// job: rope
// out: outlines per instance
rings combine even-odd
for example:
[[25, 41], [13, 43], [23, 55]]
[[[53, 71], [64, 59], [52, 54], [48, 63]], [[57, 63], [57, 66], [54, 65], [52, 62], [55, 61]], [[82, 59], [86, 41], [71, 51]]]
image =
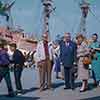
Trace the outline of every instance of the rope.
[[98, 16], [96, 16], [94, 12], [90, 9], [89, 8], [89, 12], [94, 16], [96, 20], [100, 23], [100, 20]]

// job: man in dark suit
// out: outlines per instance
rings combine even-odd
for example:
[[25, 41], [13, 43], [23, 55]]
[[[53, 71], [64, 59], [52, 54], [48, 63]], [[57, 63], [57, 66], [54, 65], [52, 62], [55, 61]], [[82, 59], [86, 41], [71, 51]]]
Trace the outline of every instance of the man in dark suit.
[[63, 89], [70, 89], [68, 88], [74, 89], [74, 76], [73, 71], [74, 67], [73, 69], [74, 66], [73, 66], [76, 61], [76, 51], [77, 47], [75, 43], [71, 41], [71, 38], [70, 33], [66, 33], [64, 34], [64, 38], [60, 43], [60, 56], [61, 62], [64, 67], [64, 74], [65, 84], [65, 88]]
[[21, 77], [23, 69], [23, 65], [24, 65], [25, 58], [21, 51], [17, 49], [17, 45], [15, 43], [11, 43], [13, 44], [10, 44], [10, 47], [11, 51], [15, 52], [13, 54], [13, 58], [12, 63], [14, 63], [14, 70], [15, 82], [17, 91], [16, 91], [18, 95], [21, 95], [22, 94], [22, 90]]

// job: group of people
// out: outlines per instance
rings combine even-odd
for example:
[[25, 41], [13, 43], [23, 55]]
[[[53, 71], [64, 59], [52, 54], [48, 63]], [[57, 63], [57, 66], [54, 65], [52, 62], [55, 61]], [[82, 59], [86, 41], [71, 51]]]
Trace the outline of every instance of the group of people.
[[[100, 55], [100, 44], [98, 41], [98, 36], [96, 33], [92, 35], [92, 37], [91, 42], [86, 39], [86, 37], [81, 34], [78, 34], [75, 39], [75, 41], [74, 42], [71, 38], [71, 34], [69, 33], [65, 33], [62, 39], [56, 42], [52, 42], [52, 44], [49, 44], [48, 39], [48, 34], [46, 33], [42, 35], [42, 41], [41, 41], [38, 43], [35, 56], [36, 58], [35, 60], [39, 69], [40, 83], [40, 91], [42, 91], [46, 88], [51, 89], [52, 87], [52, 81], [51, 83], [53, 64], [55, 68], [54, 69], [56, 72], [56, 76], [57, 80], [59, 78], [64, 80], [65, 82], [65, 88], [63, 89], [70, 89], [74, 90], [75, 88], [75, 84], [76, 74], [77, 72], [77, 79], [81, 81], [82, 81], [82, 85], [80, 89], [80, 92], [83, 92], [87, 90], [88, 88], [88, 81], [90, 77], [91, 76], [92, 76], [94, 81], [93, 85], [96, 86], [100, 85], [100, 71], [99, 67], [100, 63], [99, 59]], [[61, 67], [63, 67], [63, 75], [59, 77], [59, 72], [61, 71]], [[91, 71], [92, 75], [90, 75], [90, 68], [91, 66]], [[77, 67], [77, 71], [76, 69]]]
[[12, 84], [10, 76], [10, 72], [9, 67], [10, 69], [10, 64], [13, 64], [14, 65], [13, 69], [14, 67], [14, 73], [16, 88], [16, 94], [21, 94], [22, 92], [22, 91], [21, 76], [23, 68], [24, 62], [25, 62], [25, 58], [21, 51], [18, 50], [16, 45], [15, 43], [11, 43], [10, 45], [10, 49], [13, 53], [12, 58], [9, 57], [8, 50], [6, 44], [1, 41], [0, 44], [0, 83], [4, 77], [5, 80], [7, 85], [8, 91], [8, 95], [6, 95], [11, 97], [15, 96], [15, 94], [12, 87]]
[[[59, 78], [65, 81], [65, 85], [64, 89], [70, 89], [74, 90], [75, 88], [76, 72], [77, 74], [77, 79], [81, 81], [82, 81], [82, 85], [80, 89], [80, 92], [83, 92], [87, 90], [88, 88], [88, 81], [90, 77], [90, 66], [91, 68], [92, 77], [94, 81], [93, 85], [96, 86], [100, 85], [100, 67], [99, 69], [100, 63], [99, 59], [100, 57], [100, 44], [98, 41], [98, 36], [96, 33], [92, 35], [92, 41], [90, 42], [87, 41], [86, 36], [85, 38], [82, 34], [78, 34], [75, 39], [75, 41], [74, 42], [71, 38], [71, 34], [69, 33], [65, 33], [62, 39], [58, 41], [54, 42], [56, 41], [50, 42], [49, 39], [48, 35], [49, 34], [45, 33], [43, 34], [42, 35], [42, 40], [38, 42], [36, 50], [34, 53], [33, 61], [36, 65], [39, 71], [40, 86], [39, 87], [40, 91], [44, 91], [46, 89], [52, 89], [52, 70], [54, 69], [56, 73], [56, 78], [59, 79]], [[15, 95], [13, 91], [10, 75], [9, 69], [9, 65], [12, 64], [14, 65], [14, 72], [16, 88], [16, 92], [17, 94], [21, 94], [23, 91], [23, 89], [21, 83], [21, 76], [25, 62], [25, 57], [21, 51], [17, 49], [17, 45], [14, 43], [8, 44], [10, 45], [10, 49], [13, 53], [12, 59], [11, 57], [10, 59], [4, 44], [2, 43], [0, 43], [0, 83], [4, 77], [7, 84], [8, 90], [8, 94], [9, 96], [13, 96]], [[59, 76], [59, 72], [61, 71], [61, 67], [63, 68], [63, 72], [62, 76]], [[85, 59], [88, 63], [84, 63]], [[76, 69], [77, 67], [77, 71]]]

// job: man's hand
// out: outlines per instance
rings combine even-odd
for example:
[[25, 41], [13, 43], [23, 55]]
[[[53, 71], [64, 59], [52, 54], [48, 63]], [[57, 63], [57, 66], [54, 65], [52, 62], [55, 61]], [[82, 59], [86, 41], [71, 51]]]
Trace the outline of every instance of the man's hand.
[[37, 66], [38, 68], [42, 66], [41, 65], [45, 63], [44, 61], [41, 61], [37, 63]]
[[16, 67], [19, 67], [21, 65], [17, 64], [16, 63]]
[[78, 64], [75, 62], [72, 64], [76, 66]]

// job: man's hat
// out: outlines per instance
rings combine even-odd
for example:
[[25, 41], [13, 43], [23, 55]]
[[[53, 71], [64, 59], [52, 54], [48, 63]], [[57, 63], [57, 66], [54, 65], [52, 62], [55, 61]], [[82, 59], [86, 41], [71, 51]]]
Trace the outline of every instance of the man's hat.
[[17, 47], [16, 43], [12, 43], [8, 44], [12, 47], [16, 47], [15, 48]]

